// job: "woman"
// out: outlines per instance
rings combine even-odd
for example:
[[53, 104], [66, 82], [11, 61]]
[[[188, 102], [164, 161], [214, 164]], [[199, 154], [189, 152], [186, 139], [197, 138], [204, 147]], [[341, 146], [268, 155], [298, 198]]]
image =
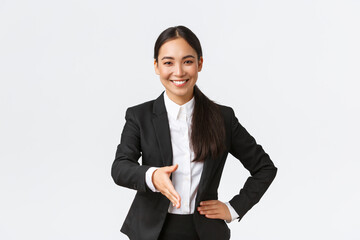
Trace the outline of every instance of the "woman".
[[[202, 50], [199, 40], [191, 30], [183, 26], [176, 26], [164, 30], [157, 39], [154, 50], [154, 69], [165, 89], [157, 99], [130, 107], [126, 111], [126, 120], [111, 171], [114, 182], [121, 186], [137, 190], [137, 192], [121, 230], [132, 240], [179, 239], [204, 239], [209, 240], [230, 239], [230, 231], [226, 224], [235, 219], [240, 220], [250, 208], [259, 201], [275, 177], [277, 170], [269, 156], [239, 122], [231, 107], [218, 104], [207, 98], [195, 84], [203, 64]], [[236, 157], [251, 174], [238, 194], [228, 202], [219, 202], [217, 192], [222, 172], [228, 153]], [[142, 155], [142, 165], [137, 161]]]

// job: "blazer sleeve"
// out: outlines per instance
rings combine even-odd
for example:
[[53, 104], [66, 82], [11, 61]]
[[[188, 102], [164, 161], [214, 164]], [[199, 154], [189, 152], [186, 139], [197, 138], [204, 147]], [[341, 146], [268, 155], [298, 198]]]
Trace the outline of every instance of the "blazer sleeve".
[[275, 177], [277, 172], [277, 168], [274, 165], [269, 156], [263, 149], [261, 145], [257, 144], [255, 140], [239, 122], [232, 108], [231, 109], [231, 121], [232, 127], [231, 144], [229, 152], [236, 158], [239, 159], [243, 166], [250, 172], [251, 176], [248, 177], [243, 187], [238, 194], [233, 197], [229, 202], [231, 205], [239, 215], [239, 222], [245, 214], [259, 201], [270, 185]]
[[150, 191], [145, 182], [145, 174], [150, 166], [140, 165], [138, 161], [141, 155], [140, 128], [138, 123], [133, 112], [132, 108], [127, 108], [125, 117], [126, 121], [121, 134], [121, 138], [120, 143], [117, 147], [114, 161], [112, 165], [111, 171], [111, 175], [113, 179], [116, 184], [121, 186], [140, 191]]

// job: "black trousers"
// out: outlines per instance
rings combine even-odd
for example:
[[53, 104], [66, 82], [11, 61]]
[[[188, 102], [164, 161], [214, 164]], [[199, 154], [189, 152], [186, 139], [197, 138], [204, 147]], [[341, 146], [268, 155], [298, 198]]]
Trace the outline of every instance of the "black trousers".
[[196, 231], [193, 219], [193, 214], [188, 214], [184, 215], [167, 213], [166, 219], [159, 237], [158, 240], [199, 240], [199, 238], [196, 232]]

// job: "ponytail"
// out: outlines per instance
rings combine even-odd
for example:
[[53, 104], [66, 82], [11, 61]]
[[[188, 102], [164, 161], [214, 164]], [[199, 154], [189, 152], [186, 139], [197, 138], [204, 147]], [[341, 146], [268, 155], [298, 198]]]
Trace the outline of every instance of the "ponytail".
[[195, 157], [193, 161], [203, 161], [206, 157], [211, 156], [215, 158], [225, 151], [225, 132], [224, 121], [218, 105], [201, 92], [199, 88], [195, 84], [194, 89], [194, 97], [195, 103], [193, 112], [192, 121], [191, 141]]

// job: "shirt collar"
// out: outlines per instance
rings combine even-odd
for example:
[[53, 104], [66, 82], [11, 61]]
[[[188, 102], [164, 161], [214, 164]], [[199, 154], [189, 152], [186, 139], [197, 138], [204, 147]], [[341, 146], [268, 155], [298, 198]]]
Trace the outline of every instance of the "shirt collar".
[[192, 114], [194, 106], [194, 95], [191, 100], [182, 105], [179, 105], [170, 99], [165, 90], [164, 97], [164, 101], [167, 112], [167, 113], [175, 119], [179, 119], [179, 115], [181, 108], [186, 114], [186, 115], [188, 118], [192, 116]]

